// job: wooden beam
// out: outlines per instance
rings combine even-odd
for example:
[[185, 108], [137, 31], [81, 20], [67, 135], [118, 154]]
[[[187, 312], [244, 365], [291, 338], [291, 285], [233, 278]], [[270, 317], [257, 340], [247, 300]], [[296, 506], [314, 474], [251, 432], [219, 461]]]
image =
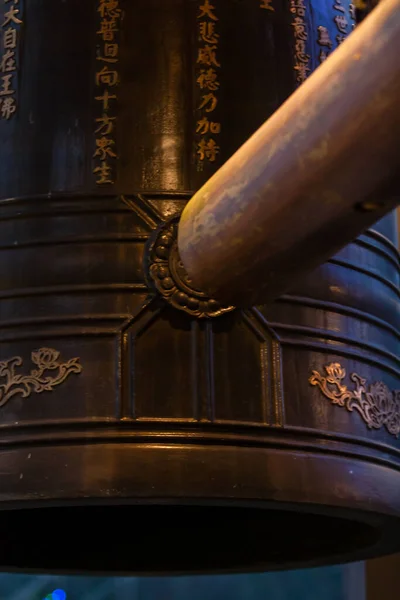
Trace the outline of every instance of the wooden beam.
[[400, 163], [399, 141], [400, 137], [400, 0], [383, 0], [341, 46], [311, 76], [289, 99], [235, 154], [190, 201], [183, 214], [179, 229], [179, 250], [185, 267], [195, 286], [226, 302], [242, 306], [264, 302], [288, 290], [306, 273], [327, 259], [399, 203]]

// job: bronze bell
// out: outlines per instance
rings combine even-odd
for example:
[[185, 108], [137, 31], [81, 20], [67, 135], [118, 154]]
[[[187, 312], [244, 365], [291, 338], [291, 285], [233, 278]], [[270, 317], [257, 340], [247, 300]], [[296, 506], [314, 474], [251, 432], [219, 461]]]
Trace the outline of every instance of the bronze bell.
[[362, 559], [400, 550], [400, 362], [399, 259], [394, 215], [388, 212], [399, 203], [396, 184], [398, 167], [400, 14], [395, 0], [384, 0], [346, 41], [355, 24], [355, 8], [346, 0], [323, 4], [317, 0], [51, 0], [9, 1], [1, 6], [0, 144], [0, 423], [0, 566], [7, 570], [158, 574], [255, 571], [311, 566]]

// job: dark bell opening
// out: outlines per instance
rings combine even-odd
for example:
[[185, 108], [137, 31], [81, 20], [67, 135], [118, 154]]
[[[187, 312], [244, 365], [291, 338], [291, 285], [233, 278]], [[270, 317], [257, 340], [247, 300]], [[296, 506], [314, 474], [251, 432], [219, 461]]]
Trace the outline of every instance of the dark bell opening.
[[192, 506], [124, 506], [69, 507], [3, 511], [0, 516], [0, 563], [3, 569], [75, 572], [142, 573], [185, 573], [258, 570], [310, 562], [333, 563], [342, 553], [355, 552], [376, 542], [376, 531], [364, 524], [348, 520], [318, 515], [263, 509]]

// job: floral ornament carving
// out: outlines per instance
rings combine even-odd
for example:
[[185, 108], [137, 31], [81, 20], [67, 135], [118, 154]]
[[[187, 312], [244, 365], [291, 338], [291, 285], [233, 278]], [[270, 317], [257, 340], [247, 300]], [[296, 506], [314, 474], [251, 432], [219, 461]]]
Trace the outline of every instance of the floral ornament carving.
[[147, 253], [148, 271], [150, 278], [149, 284], [156, 288], [160, 295], [175, 308], [192, 316], [200, 318], [216, 317], [234, 310], [234, 306], [224, 306], [201, 291], [195, 288], [185, 269], [179, 254], [177, 242], [178, 219], [173, 219], [161, 227], [156, 233], [156, 235], [150, 242]]
[[370, 429], [380, 429], [384, 426], [390, 434], [399, 437], [400, 431], [400, 390], [392, 391], [382, 382], [376, 382], [368, 386], [367, 380], [355, 373], [351, 374], [350, 379], [355, 383], [355, 388], [350, 390], [344, 382], [346, 375], [346, 371], [338, 362], [325, 366], [326, 376], [321, 375], [318, 371], [313, 371], [312, 375], [309, 380], [310, 384], [319, 387], [324, 395], [334, 404], [346, 408], [349, 412], [357, 411]]
[[16, 373], [16, 369], [24, 364], [21, 357], [14, 357], [6, 361], [0, 361], [0, 407], [2, 407], [14, 396], [19, 395], [23, 398], [27, 398], [33, 393], [41, 393], [47, 391], [51, 391], [57, 386], [61, 384], [73, 373], [78, 374], [82, 371], [82, 367], [79, 363], [79, 358], [74, 358], [62, 363], [60, 359], [60, 352], [50, 348], [42, 348], [31, 353], [31, 358], [32, 362], [37, 368], [31, 370], [29, 374], [25, 375]]

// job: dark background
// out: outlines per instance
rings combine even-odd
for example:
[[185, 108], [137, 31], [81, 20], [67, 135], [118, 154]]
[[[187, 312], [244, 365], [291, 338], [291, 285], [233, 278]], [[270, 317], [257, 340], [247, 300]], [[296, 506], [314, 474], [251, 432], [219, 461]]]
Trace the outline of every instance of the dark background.
[[[0, 575], [0, 600], [43, 600], [47, 594], [58, 588], [63, 589], [67, 594], [67, 600], [262, 600], [365, 600], [364, 579], [364, 564], [353, 565], [298, 571], [253, 575], [158, 578], [106, 578], [17, 575]], [[385, 600], [390, 600], [385, 593]]]

